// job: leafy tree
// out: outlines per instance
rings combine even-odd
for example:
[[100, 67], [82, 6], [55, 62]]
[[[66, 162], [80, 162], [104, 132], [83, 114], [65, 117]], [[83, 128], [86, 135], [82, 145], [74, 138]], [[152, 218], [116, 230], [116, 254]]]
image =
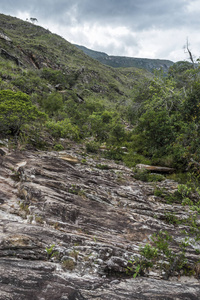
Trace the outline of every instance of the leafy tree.
[[56, 138], [69, 138], [75, 140], [79, 140], [79, 136], [80, 134], [78, 126], [72, 124], [70, 119], [66, 118], [64, 120], [56, 122], [52, 121], [48, 121], [46, 124], [47, 127], [50, 131], [53, 137], [54, 136]]
[[159, 149], [164, 148], [167, 146], [173, 137], [173, 129], [171, 125], [171, 121], [166, 110], [162, 110], [155, 112], [157, 111], [150, 110], [143, 114], [141, 118], [140, 117], [139, 122], [137, 130], [142, 132], [142, 136], [143, 136], [146, 147], [149, 147], [149, 151], [151, 148], [151, 152], [154, 152]]
[[200, 119], [200, 83], [199, 81], [195, 81], [192, 85], [191, 83], [191, 88], [187, 96], [184, 101], [183, 108], [184, 119], [187, 121], [194, 121], [195, 123], [199, 123]]
[[41, 77], [47, 80], [52, 84], [56, 85], [59, 84], [63, 89], [67, 86], [68, 88], [72, 88], [75, 84], [79, 76], [79, 72], [75, 70], [71, 69], [68, 74], [60, 70], [53, 70], [48, 68], [44, 68], [41, 72]]
[[124, 128], [120, 121], [119, 122], [119, 117], [116, 113], [105, 110], [102, 112], [93, 112], [88, 118], [88, 125], [91, 135], [95, 136], [97, 140], [102, 141], [104, 141], [108, 143], [118, 143], [124, 139], [125, 137], [125, 133]]
[[56, 92], [54, 92], [48, 95], [44, 95], [41, 101], [41, 105], [44, 109], [47, 114], [52, 117], [53, 116], [60, 110], [62, 109], [63, 104], [63, 100], [62, 95]]
[[46, 116], [44, 113], [40, 112], [36, 106], [32, 105], [30, 98], [27, 94], [20, 92], [14, 92], [10, 90], [2, 90], [0, 93], [0, 126], [1, 132], [10, 134], [16, 136], [18, 136], [21, 130], [25, 124], [30, 124], [30, 122], [37, 120], [43, 120]]
[[175, 63], [169, 68], [168, 77], [169, 78], [173, 78], [177, 88], [182, 89], [183, 87], [185, 93], [187, 89], [188, 89], [191, 83], [191, 81], [196, 79], [197, 70], [195, 69], [194, 68], [193, 64], [189, 63], [191, 62], [184, 61], [180, 61], [176, 63]]

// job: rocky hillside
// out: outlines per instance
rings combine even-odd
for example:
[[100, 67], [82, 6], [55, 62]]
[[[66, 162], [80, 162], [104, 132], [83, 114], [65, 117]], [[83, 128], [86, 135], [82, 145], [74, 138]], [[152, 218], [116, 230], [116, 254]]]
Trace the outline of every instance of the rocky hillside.
[[83, 46], [77, 45], [75, 46], [80, 49], [84, 52], [84, 53], [102, 63], [102, 64], [110, 66], [116, 68], [122, 68], [133, 67], [141, 69], [145, 69], [150, 72], [152, 72], [155, 70], [161, 70], [161, 68], [164, 72], [168, 72], [169, 67], [173, 65], [173, 62], [168, 60], [153, 59], [143, 58], [126, 57], [118, 56], [114, 56], [108, 55], [105, 53], [92, 50], [89, 49]]
[[[198, 130], [199, 110], [200, 81], [192, 82], [193, 78], [198, 78], [199, 71], [184, 63], [175, 65], [169, 73], [170, 77], [159, 75], [156, 79], [146, 70], [131, 68], [114, 68], [103, 65], [60, 37], [38, 26], [8, 16], [0, 15], [0, 212], [0, 300], [37, 300], [138, 299], [196, 300], [200, 298], [200, 186], [198, 181], [199, 163], [199, 134]], [[167, 174], [176, 170], [187, 170], [194, 165], [187, 183], [178, 184], [175, 180], [177, 174]], [[185, 173], [178, 178], [186, 177]]]
[[[113, 68], [108, 67], [91, 58], [76, 47], [61, 37], [41, 27], [20, 19], [0, 14], [0, 47], [1, 69], [0, 76], [3, 81], [10, 82], [18, 87], [13, 81], [14, 81], [24, 74], [27, 70], [31, 70], [31, 76], [37, 76], [44, 68], [62, 72], [59, 77], [65, 77], [65, 81], [73, 82], [73, 86], [79, 94], [87, 94], [104, 96], [117, 99], [118, 98], [126, 100], [130, 97], [134, 84], [141, 78], [142, 79], [151, 76], [147, 71], [131, 68], [127, 73], [127, 69], [118, 71]], [[71, 83], [63, 85], [63, 78], [57, 78], [57, 82], [63, 90], [67, 87], [72, 87]], [[13, 62], [16, 67], [8, 68]], [[47, 87], [52, 82], [50, 81], [46, 83]], [[39, 87], [41, 92], [45, 87]], [[49, 87], [49, 91], [52, 91]]]
[[[134, 179], [134, 174], [132, 170], [124, 166], [94, 155], [86, 155], [85, 148], [74, 144], [68, 144], [69, 149], [61, 152], [22, 152], [10, 151], [5, 147], [1, 149], [0, 210], [0, 225], [1, 229], [0, 242], [0, 300], [29, 299], [36, 300], [43, 299], [48, 300], [75, 299], [169, 299], [174, 300], [199, 299], [200, 295], [199, 276], [199, 244], [192, 241], [192, 234], [188, 244], [187, 249], [181, 246], [185, 240], [183, 231], [190, 231], [189, 224], [181, 225], [173, 220], [182, 220], [191, 217], [190, 213], [187, 208], [177, 203], [169, 204], [161, 197], [155, 195], [155, 184], [147, 183]], [[156, 184], [157, 189], [163, 189], [167, 192], [174, 193], [177, 189], [177, 185], [174, 181], [166, 180]], [[160, 232], [159, 240], [157, 244], [158, 258], [152, 254], [152, 236]], [[140, 277], [133, 278], [137, 272]], [[142, 247], [148, 252], [141, 251]], [[166, 242], [171, 245], [167, 248]], [[170, 233], [170, 239], [166, 232]], [[140, 271], [138, 265], [142, 266]]]

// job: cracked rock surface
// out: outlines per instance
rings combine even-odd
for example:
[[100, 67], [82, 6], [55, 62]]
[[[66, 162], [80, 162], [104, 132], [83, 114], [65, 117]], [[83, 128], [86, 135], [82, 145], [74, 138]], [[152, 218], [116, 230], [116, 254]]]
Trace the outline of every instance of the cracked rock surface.
[[[165, 222], [165, 212], [173, 212], [180, 218], [184, 218], [187, 213], [180, 204], [170, 205], [161, 201], [158, 197], [154, 196], [154, 184], [146, 183], [134, 179], [132, 170], [121, 164], [117, 164], [112, 161], [90, 156], [85, 157], [80, 146], [74, 146], [69, 150], [61, 152], [9, 152], [1, 158], [0, 191], [0, 300], [32, 300], [112, 299], [200, 299], [200, 288], [198, 276], [178, 276], [169, 277], [167, 281], [161, 271], [152, 269], [147, 272], [143, 277], [134, 278], [126, 273], [128, 260], [138, 255], [140, 247], [151, 242], [150, 237], [160, 230], [168, 230], [176, 240], [181, 240], [181, 228]], [[171, 192], [177, 190], [177, 185], [174, 181], [166, 180], [157, 184], [160, 188], [164, 187]], [[199, 262], [200, 256], [192, 246], [187, 251], [186, 256], [189, 261]]]

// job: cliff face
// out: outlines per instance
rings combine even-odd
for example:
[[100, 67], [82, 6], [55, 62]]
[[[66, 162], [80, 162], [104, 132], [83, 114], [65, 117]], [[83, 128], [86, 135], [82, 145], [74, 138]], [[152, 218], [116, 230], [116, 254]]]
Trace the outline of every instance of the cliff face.
[[[59, 152], [9, 152], [5, 149], [1, 150], [0, 202], [0, 300], [32, 299], [36, 300], [61, 299], [189, 299], [199, 299], [200, 295], [199, 276], [198, 270], [190, 276], [186, 276], [174, 268], [162, 269], [155, 265], [145, 270], [143, 276], [135, 278], [126, 270], [132, 260], [139, 256], [140, 247], [152, 242], [151, 236], [161, 230], [170, 232], [174, 240], [173, 251], [178, 252], [178, 242], [182, 237], [182, 228], [187, 229], [186, 225], [181, 227], [166, 222], [166, 213], [174, 212], [179, 219], [187, 217], [188, 213], [180, 204], [169, 205], [154, 195], [154, 185], [135, 180], [132, 171], [125, 166], [100, 158], [84, 155], [84, 148], [76, 145], [71, 145], [70, 150]], [[192, 243], [185, 255], [190, 265], [198, 263], [199, 256]], [[174, 192], [178, 186], [174, 181], [166, 180], [157, 184], [158, 187]]]

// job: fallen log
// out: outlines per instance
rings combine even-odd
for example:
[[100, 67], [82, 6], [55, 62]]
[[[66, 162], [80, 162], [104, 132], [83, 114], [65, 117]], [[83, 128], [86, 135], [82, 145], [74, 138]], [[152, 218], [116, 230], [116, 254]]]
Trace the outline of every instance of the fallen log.
[[136, 168], [141, 169], [147, 170], [152, 172], [165, 173], [172, 173], [176, 170], [173, 168], [158, 166], [154, 166], [142, 164], [138, 164], [137, 163]]

